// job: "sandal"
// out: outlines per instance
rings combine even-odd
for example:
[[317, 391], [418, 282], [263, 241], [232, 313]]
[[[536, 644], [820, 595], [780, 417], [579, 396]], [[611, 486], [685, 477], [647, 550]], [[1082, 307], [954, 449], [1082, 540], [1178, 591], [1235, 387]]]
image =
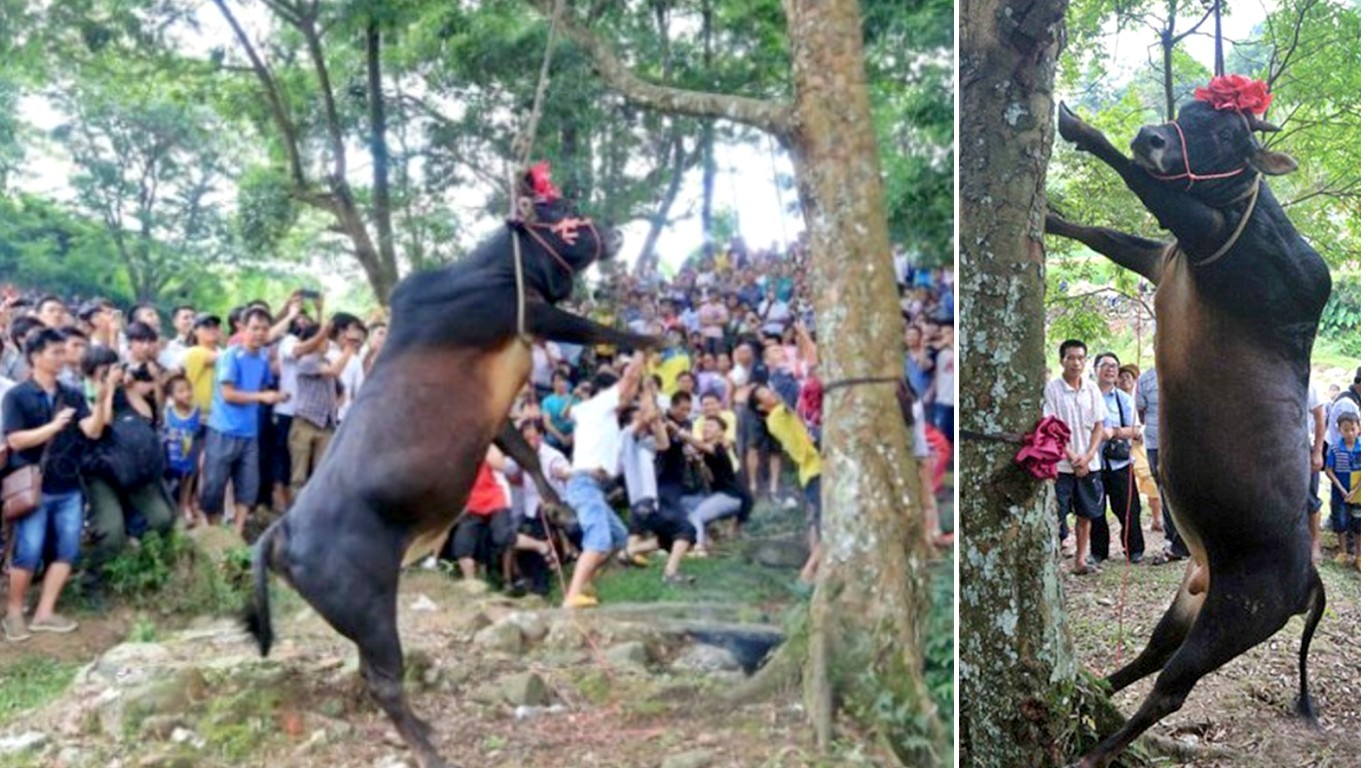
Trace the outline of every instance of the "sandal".
[[1094, 575], [1099, 573], [1099, 567], [1092, 563], [1088, 563], [1081, 567], [1074, 567], [1071, 572], [1073, 576], [1081, 576]]

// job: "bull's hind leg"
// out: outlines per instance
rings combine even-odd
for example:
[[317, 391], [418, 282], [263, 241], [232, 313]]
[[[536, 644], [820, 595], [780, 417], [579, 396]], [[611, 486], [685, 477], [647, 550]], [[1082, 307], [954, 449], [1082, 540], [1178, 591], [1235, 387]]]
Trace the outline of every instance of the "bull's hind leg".
[[[397, 593], [403, 542], [400, 533], [380, 524], [364, 530], [350, 530], [315, 551], [319, 565], [313, 569], [300, 569], [295, 579], [296, 588], [331, 626], [358, 646], [361, 672], [371, 694], [395, 725], [401, 737], [418, 757], [422, 768], [449, 768], [430, 743], [431, 727], [412, 712], [403, 690], [403, 657], [397, 627]], [[378, 519], [376, 512], [351, 516], [351, 520]]]
[[1299, 654], [1300, 689], [1296, 704], [1297, 713], [1305, 720], [1316, 728], [1318, 727], [1316, 711], [1309, 691], [1307, 675], [1307, 665], [1309, 646], [1326, 606], [1326, 598], [1324, 586], [1318, 572], [1313, 570], [1311, 583], [1306, 608], [1307, 612]]
[[1153, 631], [1143, 651], [1131, 662], [1106, 678], [1112, 692], [1116, 693], [1133, 683], [1161, 669], [1182, 644], [1200, 611], [1204, 601], [1204, 583], [1203, 568], [1193, 559], [1188, 562], [1187, 570], [1174, 600]]
[[1154, 687], [1137, 711], [1122, 728], [1104, 740], [1076, 764], [1074, 768], [1102, 768], [1157, 721], [1181, 708], [1196, 681], [1266, 639], [1282, 627], [1291, 613], [1273, 600], [1261, 604], [1247, 600], [1247, 595], [1274, 595], [1277, 585], [1273, 579], [1268, 583], [1239, 585], [1238, 594], [1209, 594], [1186, 639], [1171, 657], [1157, 678]]

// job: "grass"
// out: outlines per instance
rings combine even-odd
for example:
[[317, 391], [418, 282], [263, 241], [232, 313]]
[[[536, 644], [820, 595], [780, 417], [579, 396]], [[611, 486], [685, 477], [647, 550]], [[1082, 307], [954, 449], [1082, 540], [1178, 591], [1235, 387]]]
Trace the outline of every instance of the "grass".
[[69, 685], [80, 665], [38, 656], [28, 656], [0, 670], [0, 727], [16, 715], [42, 706], [54, 699]]
[[598, 582], [599, 598], [606, 604], [630, 602], [636, 603], [659, 602], [719, 603], [759, 605], [790, 601], [795, 597], [792, 587], [797, 574], [746, 562], [714, 548], [710, 557], [686, 559], [679, 572], [695, 578], [695, 583], [688, 585], [673, 585], [662, 582], [663, 557], [651, 556], [649, 568], [616, 569], [604, 574]]

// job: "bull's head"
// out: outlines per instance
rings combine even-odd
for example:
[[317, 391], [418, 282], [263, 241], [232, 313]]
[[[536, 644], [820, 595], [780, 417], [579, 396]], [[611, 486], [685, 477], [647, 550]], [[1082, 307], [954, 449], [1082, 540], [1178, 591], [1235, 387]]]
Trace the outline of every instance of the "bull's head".
[[1245, 193], [1255, 182], [1257, 172], [1269, 175], [1281, 175], [1296, 170], [1297, 162], [1287, 154], [1266, 149], [1256, 137], [1256, 133], [1279, 131], [1278, 127], [1256, 116], [1253, 108], [1240, 108], [1235, 104], [1220, 101], [1204, 89], [1197, 89], [1197, 100], [1183, 105], [1176, 121], [1142, 127], [1131, 144], [1134, 161], [1155, 177], [1207, 201], [1229, 200]]
[[595, 222], [592, 218], [582, 215], [571, 201], [562, 196], [550, 179], [548, 164], [543, 162], [533, 166], [525, 172], [520, 184], [522, 216], [573, 271], [581, 271], [597, 260], [610, 258], [616, 254], [622, 243], [621, 233], [609, 224]]

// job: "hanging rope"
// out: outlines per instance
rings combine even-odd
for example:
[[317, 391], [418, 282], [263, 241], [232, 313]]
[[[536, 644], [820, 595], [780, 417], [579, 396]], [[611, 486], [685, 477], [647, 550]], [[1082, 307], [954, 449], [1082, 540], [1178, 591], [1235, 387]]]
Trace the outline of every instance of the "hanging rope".
[[1225, 75], [1223, 49], [1222, 22], [1222, 0], [1214, 0], [1214, 9], [1215, 31], [1214, 35], [1215, 49], [1214, 76], [1221, 76]]
[[[560, 19], [564, 9], [565, 0], [556, 0], [552, 13], [537, 86], [534, 96], [532, 110], [522, 130], [515, 139], [512, 146], [515, 162], [508, 169], [509, 209], [509, 225], [515, 229], [533, 212], [530, 205], [523, 207], [516, 180], [517, 173], [528, 166], [549, 80], [549, 71]], [[525, 343], [530, 344], [532, 339], [526, 328], [526, 310], [525, 281], [520, 238], [515, 231], [512, 236], [517, 297], [517, 318], [518, 336]]]

